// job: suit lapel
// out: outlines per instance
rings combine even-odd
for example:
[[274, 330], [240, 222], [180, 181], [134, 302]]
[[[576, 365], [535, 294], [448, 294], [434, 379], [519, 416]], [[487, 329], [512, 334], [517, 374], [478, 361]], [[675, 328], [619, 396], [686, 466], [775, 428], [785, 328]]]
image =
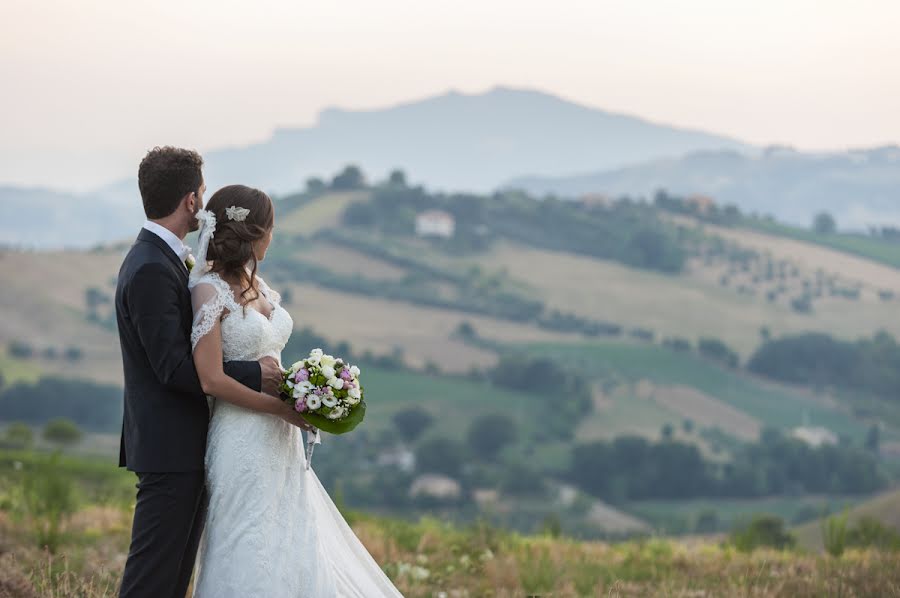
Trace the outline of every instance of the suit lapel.
[[188, 276], [188, 271], [186, 266], [166, 242], [157, 235], [152, 232], [142, 228], [137, 239], [141, 241], [149, 242], [157, 246], [175, 266], [183, 279], [187, 282]]

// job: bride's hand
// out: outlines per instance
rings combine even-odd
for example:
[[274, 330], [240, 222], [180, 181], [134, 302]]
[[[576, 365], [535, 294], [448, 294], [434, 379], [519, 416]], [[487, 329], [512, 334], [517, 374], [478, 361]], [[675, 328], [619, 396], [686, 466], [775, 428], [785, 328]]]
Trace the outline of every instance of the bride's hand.
[[301, 429], [311, 433], [315, 432], [316, 428], [307, 422], [303, 417], [287, 404], [284, 404], [288, 406], [288, 413], [282, 415], [282, 419], [295, 426]]
[[293, 409], [291, 405], [270, 395], [263, 393], [259, 394], [261, 411], [266, 412], [279, 417], [288, 423], [309, 432], [316, 429], [303, 419], [301, 415]]

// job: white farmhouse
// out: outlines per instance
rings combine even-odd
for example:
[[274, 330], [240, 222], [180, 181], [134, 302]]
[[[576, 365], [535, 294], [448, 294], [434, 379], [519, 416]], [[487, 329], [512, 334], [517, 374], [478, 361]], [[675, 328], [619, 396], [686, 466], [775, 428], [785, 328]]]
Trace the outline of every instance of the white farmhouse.
[[438, 237], [448, 239], [453, 237], [455, 232], [455, 220], [453, 216], [445, 211], [435, 210], [428, 210], [417, 215], [415, 225], [416, 231], [416, 235], [420, 237]]
[[838, 439], [836, 435], [825, 427], [806, 426], [802, 426], [792, 429], [791, 436], [804, 442], [811, 447], [818, 447], [824, 445], [834, 445], [838, 444]]

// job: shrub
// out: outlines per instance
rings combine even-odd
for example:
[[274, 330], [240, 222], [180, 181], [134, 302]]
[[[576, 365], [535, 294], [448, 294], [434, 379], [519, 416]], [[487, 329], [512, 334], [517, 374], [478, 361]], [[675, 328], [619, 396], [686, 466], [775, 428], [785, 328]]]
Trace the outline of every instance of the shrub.
[[81, 441], [82, 437], [82, 432], [75, 423], [70, 420], [61, 418], [49, 421], [43, 431], [43, 435], [44, 439], [52, 443], [60, 445], [74, 445]]
[[55, 454], [45, 461], [35, 461], [31, 467], [25, 471], [22, 488], [24, 501], [36, 538], [38, 546], [46, 549], [53, 553], [58, 550], [61, 540], [61, 526], [64, 521], [74, 510], [75, 506], [73, 482], [65, 473], [59, 462], [59, 455]]
[[5, 435], [6, 444], [11, 447], [21, 449], [29, 449], [33, 445], [34, 439], [34, 434], [32, 428], [26, 424], [21, 422], [13, 422], [7, 428]]
[[865, 516], [860, 519], [855, 527], [847, 531], [846, 545], [861, 548], [872, 548], [895, 552], [900, 551], [900, 532], [883, 524], [872, 516]]
[[786, 530], [784, 521], [780, 517], [765, 514], [756, 516], [747, 524], [738, 526], [732, 533], [730, 539], [732, 544], [739, 550], [743, 552], [750, 552], [757, 548], [768, 547], [780, 550], [792, 548], [796, 543], [796, 539]]
[[848, 515], [846, 511], [840, 515], [832, 516], [823, 519], [822, 524], [822, 533], [823, 543], [827, 553], [836, 558], [840, 557], [843, 553], [847, 545], [847, 521]]

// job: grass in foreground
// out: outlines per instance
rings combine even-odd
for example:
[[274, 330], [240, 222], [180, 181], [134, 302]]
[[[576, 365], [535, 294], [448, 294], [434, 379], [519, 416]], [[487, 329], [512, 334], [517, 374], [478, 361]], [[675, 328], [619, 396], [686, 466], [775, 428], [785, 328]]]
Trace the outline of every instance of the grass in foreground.
[[[438, 597], [506, 597], [530, 595], [566, 597], [595, 596], [887, 596], [900, 594], [900, 556], [869, 551], [847, 553], [840, 559], [800, 552], [761, 550], [746, 555], [726, 546], [700, 542], [689, 544], [660, 539], [611, 544], [578, 542], [546, 536], [525, 537], [478, 525], [462, 530], [431, 519], [410, 523], [353, 514], [349, 517], [358, 536], [407, 598]], [[131, 512], [113, 507], [88, 507], [75, 514], [65, 527], [66, 540], [56, 558], [36, 548], [25, 525], [0, 512], [0, 596], [103, 597], [114, 596], [127, 549]]]

